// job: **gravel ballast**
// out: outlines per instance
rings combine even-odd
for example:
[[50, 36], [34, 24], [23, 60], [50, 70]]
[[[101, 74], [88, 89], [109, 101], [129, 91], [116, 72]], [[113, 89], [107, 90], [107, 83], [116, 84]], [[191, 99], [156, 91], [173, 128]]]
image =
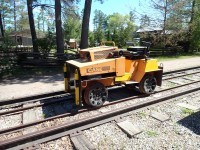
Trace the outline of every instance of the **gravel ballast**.
[[[200, 129], [200, 119], [199, 121], [200, 116], [200, 112], [193, 112], [184, 108], [177, 106], [177, 103], [188, 103], [192, 105], [200, 106], [200, 101], [199, 97], [200, 95], [197, 91], [197, 93], [184, 97], [175, 99], [174, 101], [156, 106], [150, 107], [144, 110], [140, 111], [136, 113], [131, 113], [126, 119], [128, 120], [138, 127], [144, 131], [140, 134], [136, 135], [134, 138], [130, 138], [113, 122], [102, 125], [88, 130], [84, 131], [85, 136], [99, 149], [151, 149], [187, 149], [196, 150], [200, 149], [200, 135], [199, 137]], [[166, 114], [170, 117], [169, 121], [161, 122], [151, 117], [150, 116], [151, 111], [157, 111]]]

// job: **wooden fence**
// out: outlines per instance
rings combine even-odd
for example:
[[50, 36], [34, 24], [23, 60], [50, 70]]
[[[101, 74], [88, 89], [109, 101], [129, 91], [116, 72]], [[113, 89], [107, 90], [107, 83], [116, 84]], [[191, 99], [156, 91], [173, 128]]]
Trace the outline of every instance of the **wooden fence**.
[[[8, 50], [4, 50], [0, 49], [0, 73], [6, 70], [9, 70], [16, 66], [16, 65], [25, 67], [28, 66], [62, 66], [65, 61], [78, 58], [79, 56], [78, 54], [74, 52], [72, 53], [50, 53], [46, 54], [42, 53], [33, 53], [32, 51], [32, 47], [13, 47]], [[169, 55], [174, 56], [183, 52], [184, 51], [180, 48], [168, 48], [166, 49], [150, 49], [150, 57], [165, 56]]]
[[18, 53], [18, 56], [17, 63], [22, 66], [62, 66], [66, 60], [76, 59], [80, 56], [78, 54], [74, 54], [70, 53], [69, 54], [63, 53], [49, 53], [47, 54], [37, 53], [21, 52], [23, 53]]
[[150, 51], [150, 57], [167, 56], [175, 56], [180, 54], [184, 52], [185, 51], [181, 48], [183, 47], [168, 47], [170, 48], [165, 48], [161, 49], [151, 48]]
[[33, 53], [31, 47], [18, 47], [16, 48], [11, 48], [8, 50], [6, 50], [0, 49], [0, 74], [6, 71], [7, 71], [11, 70], [17, 66], [27, 67], [34, 66], [63, 66], [63, 65], [66, 60], [75, 59], [79, 57], [76, 53], [53, 53], [43, 54], [45, 53]]

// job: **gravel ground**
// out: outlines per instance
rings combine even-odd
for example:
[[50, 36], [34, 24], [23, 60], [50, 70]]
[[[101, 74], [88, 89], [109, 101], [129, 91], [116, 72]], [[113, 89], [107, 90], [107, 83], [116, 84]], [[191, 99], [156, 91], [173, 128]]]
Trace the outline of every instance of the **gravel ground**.
[[[196, 150], [200, 149], [200, 130], [199, 121], [200, 113], [180, 107], [176, 104], [182, 103], [186, 103], [200, 108], [200, 93], [196, 92], [187, 96], [177, 98], [170, 102], [164, 103], [141, 110], [137, 112], [130, 112], [128, 116], [124, 118], [131, 122], [142, 130], [142, 133], [130, 138], [118, 127], [114, 121], [105, 124], [83, 131], [83, 133], [87, 138], [97, 149], [102, 150], [112, 149], [115, 150], [128, 150], [135, 149], [148, 150], [156, 149], [154, 150], [171, 149]], [[73, 147], [68, 136], [64, 137], [66, 138], [61, 138], [55, 141], [44, 143], [40, 145], [40, 149], [56, 149], [54, 148], [64, 149], [65, 145], [69, 149], [73, 149]], [[68, 117], [51, 122], [47, 127], [57, 124], [71, 121], [97, 114], [111, 110], [111, 108], [102, 108], [96, 111], [87, 112], [79, 115], [80, 114], [70, 117]], [[149, 116], [153, 110], [169, 116], [171, 118], [167, 121], [161, 122]], [[140, 101], [140, 99], [136, 99], [138, 100], [131, 101], [130, 104]], [[153, 95], [153, 97], [160, 97], [160, 95]], [[113, 107], [117, 108], [117, 105], [113, 106]], [[122, 104], [129, 104], [126, 102]], [[61, 143], [67, 143], [67, 145]], [[120, 105], [119, 107], [124, 107]]]
[[[84, 131], [84, 135], [88, 138], [91, 143], [95, 145], [99, 149], [126, 149], [124, 150], [136, 149], [153, 150], [151, 149], [160, 150], [167, 149], [200, 150], [200, 130], [199, 121], [200, 113], [198, 112], [193, 113], [191, 110], [187, 110], [176, 105], [182, 102], [186, 103], [200, 107], [200, 100], [199, 96], [200, 96], [199, 92], [196, 93], [185, 97], [175, 99], [173, 102], [163, 104], [156, 106], [154, 106], [136, 113], [131, 113], [126, 119], [128, 120], [138, 127], [144, 131], [140, 134], [136, 135], [136, 137], [132, 138], [128, 138], [126, 134], [113, 122], [109, 123], [93, 128]], [[157, 120], [150, 117], [149, 115], [151, 111], [155, 111], [160, 112], [166, 114], [170, 116], [170, 120], [165, 122], [160, 122]]]
[[[0, 100], [11, 99], [17, 98], [39, 94], [50, 92], [58, 91], [60, 90], [64, 90], [63, 74], [54, 74], [56, 75], [44, 76], [39, 76], [22, 79], [5, 79], [2, 81], [0, 81]], [[162, 63], [164, 67], [164, 71], [169, 71], [174, 70], [191, 67], [196, 66], [200, 66], [200, 57], [195, 57], [193, 58], [186, 59], [182, 59], [167, 61], [163, 61], [159, 62]]]

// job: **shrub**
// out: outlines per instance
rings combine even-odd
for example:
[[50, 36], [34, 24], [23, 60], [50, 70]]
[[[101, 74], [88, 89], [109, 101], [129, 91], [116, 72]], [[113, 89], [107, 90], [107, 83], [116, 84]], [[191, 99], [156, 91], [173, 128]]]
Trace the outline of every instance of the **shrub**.
[[38, 47], [40, 52], [44, 54], [45, 54], [49, 53], [51, 49], [52, 49], [55, 44], [55, 39], [52, 32], [48, 32], [46, 36], [44, 37], [46, 38], [43, 38], [37, 39]]

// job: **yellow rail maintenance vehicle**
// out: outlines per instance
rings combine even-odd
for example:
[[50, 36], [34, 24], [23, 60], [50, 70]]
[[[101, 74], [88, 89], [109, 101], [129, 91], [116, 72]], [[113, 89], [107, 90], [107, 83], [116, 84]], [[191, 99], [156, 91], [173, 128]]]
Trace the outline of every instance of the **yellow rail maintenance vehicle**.
[[83, 106], [83, 103], [94, 107], [98, 107], [102, 106], [108, 97], [108, 89], [106, 88], [113, 86], [121, 84], [128, 85], [134, 85], [138, 87], [140, 92], [143, 93], [150, 94], [154, 92], [156, 85], [161, 86], [162, 82], [163, 67], [158, 65], [158, 63], [156, 59], [149, 58], [149, 51], [150, 43], [145, 42], [146, 46], [133, 46], [126, 49], [128, 50], [121, 50], [116, 47], [114, 42], [112, 46], [102, 46], [84, 49], [79, 51], [80, 58], [78, 59], [66, 61], [64, 65], [64, 71], [65, 91], [70, 93], [75, 92], [75, 102], [77, 106]]

